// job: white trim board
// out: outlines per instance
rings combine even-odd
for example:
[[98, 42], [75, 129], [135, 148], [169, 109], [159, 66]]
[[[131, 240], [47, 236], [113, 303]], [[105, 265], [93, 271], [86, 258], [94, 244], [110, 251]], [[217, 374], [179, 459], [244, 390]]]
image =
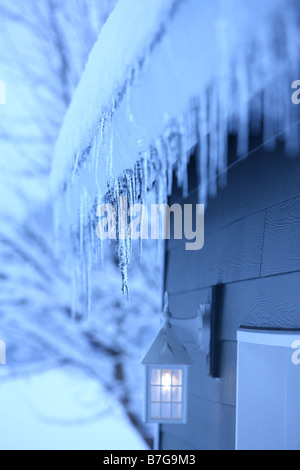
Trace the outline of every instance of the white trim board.
[[239, 329], [237, 332], [237, 341], [240, 343], [248, 343], [265, 345], [283, 347], [291, 347], [291, 344], [295, 341], [300, 340], [300, 331], [286, 330], [285, 331], [279, 330], [269, 330], [247, 329]]

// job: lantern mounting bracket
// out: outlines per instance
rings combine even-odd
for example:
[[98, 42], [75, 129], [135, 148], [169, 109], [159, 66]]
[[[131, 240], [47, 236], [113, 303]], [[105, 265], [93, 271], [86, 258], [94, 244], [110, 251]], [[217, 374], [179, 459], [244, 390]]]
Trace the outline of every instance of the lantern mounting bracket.
[[168, 294], [165, 292], [164, 303], [164, 309], [162, 315], [162, 327], [173, 327], [176, 331], [181, 340], [189, 341], [192, 338], [198, 350], [208, 355], [210, 351], [211, 333], [211, 303], [204, 303], [200, 304], [196, 315], [190, 318], [182, 317], [184, 318], [173, 317], [169, 310]]
[[166, 328], [174, 328], [179, 338], [183, 343], [193, 341], [199, 351], [207, 356], [207, 374], [214, 378], [220, 378], [220, 361], [221, 353], [220, 330], [224, 286], [221, 283], [212, 287], [212, 302], [201, 303], [195, 316], [191, 318], [182, 317], [184, 318], [173, 317], [169, 310], [168, 294], [165, 292], [164, 303], [164, 308], [162, 316], [162, 325]]

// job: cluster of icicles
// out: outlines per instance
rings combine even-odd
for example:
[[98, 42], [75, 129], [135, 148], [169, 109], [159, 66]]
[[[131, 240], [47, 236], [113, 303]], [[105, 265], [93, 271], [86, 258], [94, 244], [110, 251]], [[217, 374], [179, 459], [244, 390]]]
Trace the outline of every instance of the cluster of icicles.
[[[299, 52], [292, 43], [293, 36], [290, 43], [286, 42], [286, 50], [281, 52], [281, 62], [270, 63], [270, 76], [274, 76], [274, 81], [265, 83], [265, 78], [251, 73], [251, 69], [246, 62], [232, 69], [232, 74], [225, 90], [223, 82], [217, 80], [197, 96], [192, 96], [183, 115], [171, 120], [158, 138], [154, 139], [146, 150], [143, 146], [143, 139], [139, 142], [140, 152], [135, 159], [136, 163], [117, 177], [112, 176], [115, 156], [122, 151], [122, 142], [115, 142], [113, 120], [118, 110], [117, 99], [113, 102], [109, 113], [101, 118], [88, 148], [76, 156], [71, 176], [64, 189], [58, 208], [57, 224], [64, 228], [66, 237], [70, 241], [74, 264], [74, 291], [85, 296], [87, 313], [91, 306], [91, 275], [93, 267], [102, 265], [107, 242], [99, 240], [96, 235], [96, 228], [98, 221], [96, 214], [98, 205], [104, 202], [113, 204], [118, 215], [119, 196], [127, 196], [128, 208], [137, 203], [146, 203], [148, 191], [155, 185], [157, 204], [166, 203], [172, 190], [173, 177], [175, 173], [178, 186], [182, 188], [184, 198], [188, 193], [188, 173], [187, 169], [191, 153], [196, 151], [197, 155], [199, 190], [199, 203], [206, 203], [209, 196], [213, 197], [217, 195], [218, 185], [226, 185], [227, 155], [227, 140], [230, 133], [237, 135], [237, 159], [247, 157], [249, 149], [249, 135], [262, 133], [265, 147], [270, 150], [274, 148], [278, 139], [285, 142], [287, 154], [299, 153], [299, 129], [296, 107], [291, 105], [291, 84], [294, 79], [300, 78], [296, 75], [299, 71]], [[116, 247], [122, 279], [122, 290], [125, 296], [129, 297], [128, 269], [130, 265], [132, 242], [128, 234], [127, 240], [118, 238], [119, 223], [117, 218], [117, 234]], [[130, 94], [140, 70], [135, 70], [128, 79], [118, 99], [128, 104], [123, 126], [131, 126], [133, 119], [130, 107]], [[99, 174], [104, 172], [107, 176], [107, 188], [104, 193], [99, 184]], [[124, 132], [124, 152], [130, 152], [130, 142], [126, 142], [126, 132]], [[253, 89], [260, 90], [255, 94], [251, 93]], [[248, 86], [251, 82], [253, 87]]]
[[[107, 185], [107, 190], [105, 194], [101, 194], [97, 181], [99, 157], [85, 160], [78, 173], [74, 171], [71, 182], [65, 187], [65, 196], [58, 206], [57, 222], [61, 228], [72, 230], [64, 235], [70, 242], [73, 259], [73, 268], [74, 278], [73, 282], [75, 303], [79, 293], [86, 299], [86, 309], [89, 313], [91, 306], [91, 274], [94, 267], [103, 266], [105, 259], [105, 252], [109, 243], [114, 243], [119, 263], [122, 282], [122, 292], [129, 301], [129, 290], [128, 271], [134, 242], [129, 235], [124, 239], [119, 237], [120, 230], [118, 216], [116, 220], [116, 241], [102, 240], [97, 237], [97, 225], [100, 219], [96, 216], [98, 204], [111, 204], [114, 208], [117, 215], [122, 210], [119, 206], [121, 196], [127, 199], [127, 210], [137, 203], [147, 205], [148, 201], [147, 196], [150, 190], [155, 193], [155, 204], [165, 204], [172, 191], [174, 175], [176, 176], [177, 184], [182, 187], [184, 196], [188, 196], [188, 176], [187, 167], [193, 147], [190, 152], [184, 152], [183, 140], [186, 136], [182, 126], [173, 121], [164, 135], [160, 137], [156, 145], [152, 145], [135, 164], [133, 169], [126, 170], [120, 177], [110, 180]], [[110, 155], [106, 163], [106, 170], [109, 174], [112, 156]], [[142, 242], [141, 238], [138, 242], [142, 260]], [[69, 226], [60, 222], [67, 217], [69, 221]], [[79, 211], [73, 210], [78, 203]], [[195, 117], [193, 112], [191, 116]]]

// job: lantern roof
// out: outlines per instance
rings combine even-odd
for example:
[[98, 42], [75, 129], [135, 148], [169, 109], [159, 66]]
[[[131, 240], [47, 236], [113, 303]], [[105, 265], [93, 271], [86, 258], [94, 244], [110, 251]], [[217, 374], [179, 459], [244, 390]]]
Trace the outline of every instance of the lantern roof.
[[147, 365], [157, 365], [161, 364], [176, 365], [191, 365], [192, 361], [186, 350], [184, 346], [177, 336], [173, 328], [168, 326], [162, 328], [154, 340], [150, 348], [142, 361], [142, 364]]

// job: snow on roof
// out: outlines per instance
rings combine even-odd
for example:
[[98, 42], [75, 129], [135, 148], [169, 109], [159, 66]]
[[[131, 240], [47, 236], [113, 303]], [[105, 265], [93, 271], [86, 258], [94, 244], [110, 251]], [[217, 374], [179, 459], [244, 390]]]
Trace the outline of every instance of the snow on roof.
[[[120, 0], [103, 29], [90, 55], [86, 68], [64, 121], [57, 143], [52, 174], [52, 186], [57, 199], [58, 215], [57, 223], [66, 230], [80, 235], [76, 255], [84, 256], [89, 266], [97, 259], [95, 245], [96, 206], [104, 196], [117, 204], [119, 194], [127, 194], [130, 202], [143, 198], [154, 179], [159, 180], [161, 199], [165, 199], [171, 187], [173, 165], [176, 165], [178, 181], [186, 194], [188, 153], [195, 144], [199, 142], [200, 202], [205, 202], [208, 193], [214, 195], [217, 191], [217, 173], [226, 183], [227, 151], [227, 138], [229, 131], [238, 135], [238, 157], [247, 156], [249, 130], [263, 130], [265, 146], [271, 148], [276, 144], [276, 135], [285, 140], [287, 153], [295, 153], [299, 148], [299, 134], [293, 127], [296, 107], [291, 105], [291, 85], [293, 80], [299, 79], [299, 27], [300, 9], [298, 0], [209, 0]], [[124, 291], [126, 289], [126, 267], [129, 261], [127, 246], [118, 244]]]
[[[140, 63], [144, 58], [152, 43], [164, 17], [170, 13], [173, 0], [144, 0], [143, 2], [130, 0], [121, 0], [102, 29], [97, 43], [91, 52], [86, 68], [69, 109], [66, 114], [57, 144], [56, 155], [53, 166], [54, 184], [61, 183], [67, 178], [69, 173], [76, 172], [82, 154], [97, 150], [92, 148], [95, 138], [99, 137], [99, 128], [101, 131], [101, 124], [113, 127], [119, 123], [111, 122], [115, 109], [120, 103], [130, 83], [134, 80], [133, 73], [141, 67]], [[113, 169], [116, 177], [120, 170], [133, 166], [136, 155], [132, 155], [127, 151], [127, 158], [131, 156], [131, 161], [127, 162], [124, 167], [117, 160], [113, 160]], [[107, 173], [102, 170], [99, 175], [99, 182], [102, 189], [106, 190]], [[107, 163], [105, 158], [110, 155], [105, 155], [102, 163]], [[106, 123], [101, 123], [103, 118]]]

